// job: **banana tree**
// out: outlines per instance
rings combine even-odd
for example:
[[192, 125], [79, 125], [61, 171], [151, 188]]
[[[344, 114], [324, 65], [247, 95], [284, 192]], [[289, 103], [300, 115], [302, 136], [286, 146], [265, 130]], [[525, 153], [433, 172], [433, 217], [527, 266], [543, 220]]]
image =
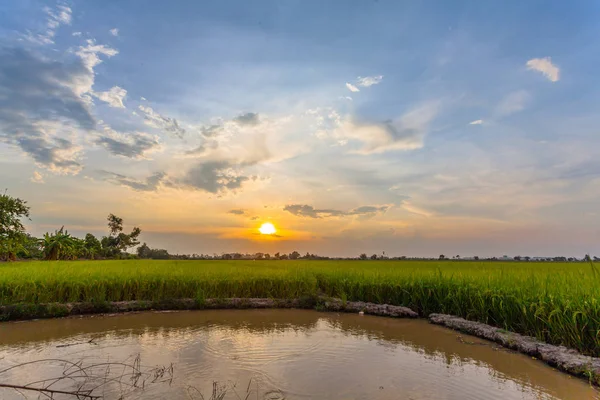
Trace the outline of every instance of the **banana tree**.
[[75, 255], [76, 245], [75, 239], [65, 230], [63, 226], [53, 234], [46, 233], [41, 241], [42, 243], [44, 254], [44, 259], [47, 260], [72, 259]]

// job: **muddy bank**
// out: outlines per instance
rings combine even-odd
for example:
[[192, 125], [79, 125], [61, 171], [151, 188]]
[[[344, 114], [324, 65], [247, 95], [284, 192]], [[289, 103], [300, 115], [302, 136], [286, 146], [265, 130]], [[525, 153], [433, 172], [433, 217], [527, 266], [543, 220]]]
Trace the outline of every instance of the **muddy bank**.
[[367, 314], [380, 316], [417, 318], [418, 314], [407, 307], [360, 302], [345, 302], [341, 300], [319, 297], [306, 297], [297, 299], [242, 298], [208, 299], [179, 299], [155, 301], [130, 301], [89, 303], [85, 302], [75, 303], [18, 304], [14, 305], [0, 306], [0, 321], [19, 320], [62, 317], [87, 314], [110, 313], [117, 313], [156, 310], [181, 310], [267, 308], [290, 308], [313, 309], [327, 311], [350, 312], [363, 312]]
[[462, 318], [444, 314], [429, 314], [430, 322], [495, 342], [503, 346], [539, 359], [550, 365], [570, 374], [587, 379], [596, 385], [600, 385], [600, 358], [596, 358], [582, 355], [575, 350], [560, 346], [550, 345], [532, 337], [510, 332], [478, 322], [469, 321]]

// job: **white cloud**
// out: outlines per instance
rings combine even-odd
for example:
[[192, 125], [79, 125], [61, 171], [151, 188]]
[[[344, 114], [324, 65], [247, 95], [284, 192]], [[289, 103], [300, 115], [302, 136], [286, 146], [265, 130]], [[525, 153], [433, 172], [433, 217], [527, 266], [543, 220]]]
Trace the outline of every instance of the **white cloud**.
[[118, 36], [119, 34], [119, 30], [118, 28], [114, 28], [109, 30], [109, 33], [114, 36]]
[[118, 86], [113, 86], [109, 91], [101, 92], [94, 92], [93, 95], [99, 99], [109, 104], [110, 107], [119, 108], [125, 108], [123, 101], [127, 94], [127, 90], [124, 89]]
[[140, 98], [142, 101], [146, 101], [147, 99], [144, 97], [140, 97]]
[[425, 217], [429, 217], [433, 216], [433, 213], [410, 203], [410, 202], [406, 200], [402, 202], [401, 207], [407, 211], [414, 214], [420, 215]]
[[383, 75], [377, 75], [379, 76], [374, 76], [360, 77], [360, 75], [357, 79], [357, 84], [358, 86], [367, 87], [378, 84], [382, 81], [383, 77]]
[[144, 114], [145, 124], [152, 127], [163, 130], [180, 138], [182, 138], [186, 132], [184, 128], [180, 127], [176, 119], [163, 116], [148, 106], [139, 105], [139, 110]]
[[469, 123], [469, 125], [482, 125], [484, 121], [481, 119], [477, 119], [479, 120], [475, 120]]
[[372, 154], [395, 150], [406, 150], [417, 149], [423, 147], [423, 141], [427, 132], [428, 126], [437, 113], [437, 103], [428, 103], [414, 109], [406, 113], [396, 120], [392, 120], [376, 123], [360, 123], [350, 119], [345, 120], [335, 134], [337, 136], [341, 136], [351, 140], [362, 142], [363, 147], [355, 152], [359, 154]]
[[342, 99], [350, 101], [354, 100], [351, 98], [353, 97], [347, 96], [340, 96], [340, 99]]
[[75, 52], [83, 61], [85, 66], [90, 70], [102, 62], [102, 61], [97, 54], [101, 54], [110, 57], [117, 55], [119, 53], [118, 50], [108, 47], [104, 45], [97, 45], [93, 39], [88, 39], [86, 47], [80, 46], [79, 49]]
[[70, 25], [71, 23], [72, 10], [68, 6], [62, 5], [58, 5], [55, 10], [45, 6], [44, 10], [48, 16], [46, 24], [46, 28], [45, 32], [36, 34], [29, 32], [25, 35], [25, 39], [31, 42], [42, 45], [53, 44], [53, 40], [57, 29], [62, 25]]
[[553, 82], [557, 82], [559, 80], [560, 70], [557, 66], [552, 63], [550, 57], [543, 58], [537, 58], [531, 59], [527, 61], [526, 65], [529, 70], [534, 70], [540, 72], [548, 79]]
[[495, 114], [498, 116], [504, 116], [518, 112], [523, 110], [529, 102], [532, 96], [525, 90], [520, 90], [509, 94], [498, 104], [495, 110]]
[[82, 32], [76, 31], [78, 32], [74, 32], [73, 31], [72, 36], [76, 36], [77, 37], [82, 35]]
[[358, 92], [361, 90], [357, 88], [357, 87], [350, 83], [346, 83], [346, 87], [351, 91], [354, 92]]
[[43, 177], [38, 171], [34, 171], [33, 174], [32, 178], [30, 180], [35, 183], [44, 183], [44, 181]]

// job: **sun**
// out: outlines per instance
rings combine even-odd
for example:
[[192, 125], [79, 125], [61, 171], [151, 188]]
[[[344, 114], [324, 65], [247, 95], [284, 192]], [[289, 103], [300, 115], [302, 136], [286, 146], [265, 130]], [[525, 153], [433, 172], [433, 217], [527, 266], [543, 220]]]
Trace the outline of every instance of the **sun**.
[[276, 233], [276, 229], [274, 225], [272, 223], [268, 222], [264, 223], [263, 223], [259, 229], [259, 232], [264, 235], [271, 235]]

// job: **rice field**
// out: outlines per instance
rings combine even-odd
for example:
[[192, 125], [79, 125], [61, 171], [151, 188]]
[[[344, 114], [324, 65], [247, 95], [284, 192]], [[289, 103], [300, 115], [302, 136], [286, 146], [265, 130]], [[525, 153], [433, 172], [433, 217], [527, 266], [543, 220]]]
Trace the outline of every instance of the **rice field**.
[[254, 297], [293, 298], [321, 294], [349, 300], [358, 300], [407, 306], [424, 316], [434, 312], [451, 314], [494, 325], [512, 331], [533, 336], [553, 344], [561, 344], [591, 355], [600, 356], [600, 273], [590, 264], [576, 263], [417, 261], [177, 261], [123, 260], [123, 261], [24, 262], [0, 264], [0, 304], [63, 302], [93, 302], [135, 300], [161, 300], [179, 298], [199, 298]]

